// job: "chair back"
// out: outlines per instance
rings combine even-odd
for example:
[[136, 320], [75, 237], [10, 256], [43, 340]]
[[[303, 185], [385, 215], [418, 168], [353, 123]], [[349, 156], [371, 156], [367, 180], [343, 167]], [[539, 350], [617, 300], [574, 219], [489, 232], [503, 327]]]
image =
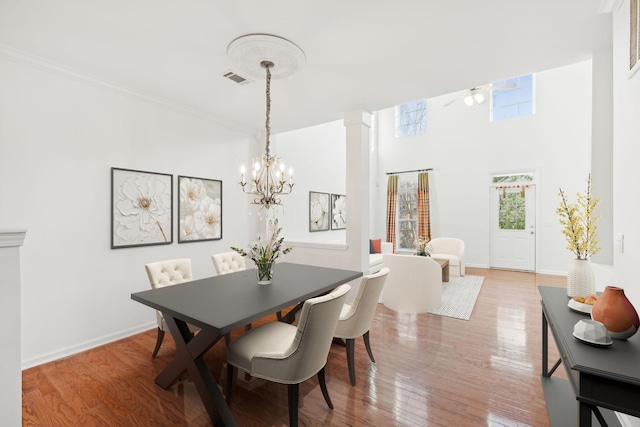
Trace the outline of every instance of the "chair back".
[[441, 304], [442, 296], [442, 269], [438, 263], [429, 257], [409, 255], [386, 254], [383, 261], [384, 265], [390, 269], [386, 282], [382, 299], [385, 306], [397, 312], [424, 313], [437, 307]]
[[176, 284], [191, 281], [193, 278], [192, 274], [191, 259], [173, 259], [146, 264], [145, 267], [151, 286], [154, 289]]
[[[280, 360], [283, 364], [278, 368], [277, 381], [281, 383], [299, 383], [315, 375], [325, 366], [339, 315], [351, 286], [347, 284], [342, 284], [326, 295], [312, 298], [304, 302], [298, 322], [296, 335], [291, 345]], [[255, 370], [262, 372], [269, 372], [268, 368], [260, 368], [261, 363], [273, 367], [275, 360], [265, 357], [253, 358], [252, 364]]]
[[228, 274], [229, 273], [246, 269], [245, 258], [236, 252], [232, 251], [212, 255], [211, 257], [215, 268], [218, 275]]
[[434, 238], [430, 240], [430, 244], [432, 248], [434, 253], [439, 253], [456, 255], [461, 258], [464, 256], [465, 245], [463, 240], [458, 238], [446, 237], [442, 237], [438, 238]]
[[352, 339], [363, 335], [370, 329], [370, 325], [375, 313], [378, 303], [390, 269], [384, 266], [379, 272], [374, 274], [363, 276], [356, 291], [356, 295], [352, 303], [344, 306], [347, 312], [342, 312], [339, 319], [334, 336], [338, 338]]

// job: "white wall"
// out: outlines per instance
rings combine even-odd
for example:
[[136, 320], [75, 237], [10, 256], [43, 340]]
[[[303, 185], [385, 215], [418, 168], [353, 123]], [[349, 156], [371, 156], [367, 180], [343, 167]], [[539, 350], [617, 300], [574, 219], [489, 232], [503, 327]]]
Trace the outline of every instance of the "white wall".
[[[22, 252], [22, 365], [26, 368], [155, 326], [154, 310], [130, 300], [130, 293], [149, 288], [143, 264], [162, 259], [183, 257], [192, 258], [195, 278], [216, 274], [209, 256], [248, 241], [250, 226], [247, 198], [238, 190], [239, 166], [236, 159], [249, 159], [251, 142], [245, 134], [173, 107], [108, 86], [53, 65], [0, 55], [0, 226], [19, 226], [29, 230], [29, 241]], [[110, 167], [174, 174], [174, 244], [113, 250], [110, 246]], [[217, 241], [177, 244], [177, 174], [223, 180], [223, 239]]]
[[491, 173], [533, 170], [538, 171], [537, 192], [537, 272], [566, 274], [573, 256], [567, 250], [555, 210], [559, 202], [557, 187], [561, 187], [574, 197], [577, 191], [584, 191], [590, 165], [591, 127], [591, 60], [564, 67], [537, 73], [535, 82], [536, 113], [532, 116], [490, 123], [488, 103], [471, 108], [460, 102], [443, 107], [455, 94], [429, 99], [427, 103], [427, 133], [423, 135], [396, 139], [394, 135], [394, 108], [380, 111], [378, 117], [378, 188], [378, 218], [374, 221], [379, 235], [385, 235], [386, 172], [430, 168], [430, 193], [433, 236], [457, 236], [466, 241], [466, 262], [470, 265], [488, 267], [490, 263], [489, 238], [489, 186]]
[[[635, 309], [640, 311], [640, 284], [637, 279], [638, 275], [637, 269], [640, 264], [640, 221], [638, 221], [638, 212], [640, 208], [640, 191], [638, 191], [637, 162], [639, 152], [638, 145], [638, 113], [640, 109], [640, 73], [631, 76], [628, 70], [629, 54], [629, 1], [625, 0], [618, 10], [613, 13], [613, 140], [613, 213], [614, 217], [613, 228], [614, 242], [619, 236], [624, 235], [624, 245], [623, 250], [619, 243], [614, 243], [613, 257], [614, 261], [614, 279], [611, 285], [622, 287]], [[640, 427], [640, 419], [622, 414], [618, 414], [625, 426]]]
[[295, 181], [294, 191], [292, 195], [282, 197], [283, 207], [279, 208], [279, 223], [283, 228], [283, 235], [287, 240], [308, 242], [329, 243], [345, 242], [345, 230], [336, 230], [309, 232], [309, 191], [346, 195], [346, 136], [343, 120], [332, 122], [289, 132], [279, 134], [275, 136], [272, 151], [282, 158], [285, 163], [293, 168]]
[[[636, 309], [640, 312], [640, 286], [637, 269], [640, 264], [640, 222], [637, 217], [640, 207], [640, 192], [638, 188], [637, 166], [638, 160], [638, 113], [640, 109], [640, 71], [631, 76], [628, 70], [629, 40], [629, 1], [625, 0], [613, 17], [613, 109], [614, 113], [613, 188], [614, 239], [624, 234], [624, 251], [619, 244], [614, 245], [614, 281], [610, 284], [624, 288], [625, 293]], [[627, 426], [640, 427], [640, 419], [621, 414], [619, 415]]]

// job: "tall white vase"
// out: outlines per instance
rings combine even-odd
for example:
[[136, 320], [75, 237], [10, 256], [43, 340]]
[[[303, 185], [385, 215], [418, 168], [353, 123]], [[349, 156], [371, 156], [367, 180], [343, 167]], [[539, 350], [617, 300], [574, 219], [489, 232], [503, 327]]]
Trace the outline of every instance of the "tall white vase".
[[572, 266], [568, 273], [567, 280], [567, 293], [568, 297], [573, 297], [577, 295], [586, 296], [591, 293], [595, 292], [595, 278], [589, 259], [574, 259]]

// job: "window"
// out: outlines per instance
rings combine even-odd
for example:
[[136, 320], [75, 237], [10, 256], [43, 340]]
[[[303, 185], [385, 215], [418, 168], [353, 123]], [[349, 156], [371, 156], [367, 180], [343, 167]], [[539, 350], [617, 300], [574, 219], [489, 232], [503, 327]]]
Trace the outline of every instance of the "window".
[[492, 176], [492, 183], [496, 184], [496, 190], [500, 192], [498, 212], [498, 228], [501, 230], [524, 230], [526, 225], [526, 208], [525, 189], [529, 187], [529, 183], [534, 182], [534, 174], [525, 172], [517, 174], [497, 175]]
[[416, 250], [418, 223], [417, 194], [418, 184], [417, 179], [406, 181], [400, 180], [398, 185], [397, 228], [397, 250], [408, 249]]
[[525, 228], [526, 214], [524, 192], [505, 192], [504, 195], [499, 198], [499, 230], [524, 230]]
[[517, 117], [521, 117], [533, 115], [534, 111], [534, 106], [533, 91], [534, 81], [533, 74], [526, 75], [492, 83], [492, 86], [515, 85], [515, 87], [508, 89], [491, 91], [491, 121], [498, 121]]
[[410, 102], [396, 106], [396, 137], [402, 137], [422, 134], [426, 133], [426, 100], [418, 100], [420, 101]]

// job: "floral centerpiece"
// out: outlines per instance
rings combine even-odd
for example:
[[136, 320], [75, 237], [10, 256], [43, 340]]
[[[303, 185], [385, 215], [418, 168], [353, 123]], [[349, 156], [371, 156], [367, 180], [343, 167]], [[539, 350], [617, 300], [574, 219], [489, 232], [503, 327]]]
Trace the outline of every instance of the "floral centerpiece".
[[419, 256], [425, 256], [430, 257], [433, 250], [433, 249], [430, 243], [430, 239], [426, 237], [420, 236], [419, 236], [417, 244], [417, 253], [415, 253]]
[[593, 213], [600, 200], [591, 194], [591, 180], [589, 175], [587, 182], [587, 193], [578, 193], [576, 203], [569, 203], [561, 187], [559, 194], [561, 201], [559, 206], [556, 210], [559, 216], [560, 223], [563, 227], [562, 231], [566, 238], [567, 244], [566, 248], [572, 252], [576, 258], [573, 266], [568, 275], [567, 293], [570, 298], [579, 295], [585, 296], [594, 292], [595, 286], [593, 273], [588, 261], [590, 257], [600, 251], [599, 243], [596, 232], [598, 216]]
[[273, 266], [276, 260], [280, 255], [284, 255], [290, 252], [293, 248], [291, 247], [283, 248], [284, 237], [278, 237], [281, 230], [278, 226], [278, 219], [270, 220], [267, 227], [267, 233], [264, 239], [259, 235], [258, 240], [249, 246], [249, 251], [234, 247], [230, 248], [244, 257], [248, 257], [253, 260], [256, 266], [258, 283], [263, 284], [271, 283], [273, 276]]

